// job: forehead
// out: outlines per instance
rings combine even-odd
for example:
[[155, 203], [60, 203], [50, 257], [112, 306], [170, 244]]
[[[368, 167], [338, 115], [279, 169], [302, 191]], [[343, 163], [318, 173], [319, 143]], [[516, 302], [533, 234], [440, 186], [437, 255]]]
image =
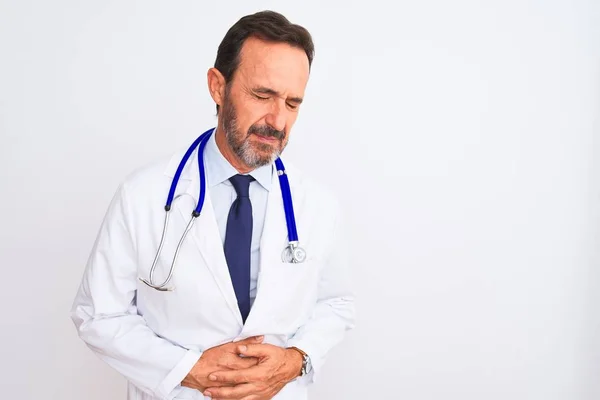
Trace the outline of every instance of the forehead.
[[240, 53], [240, 62], [235, 75], [239, 76], [242, 84], [250, 86], [263, 86], [285, 93], [296, 95], [302, 95], [308, 82], [309, 72], [308, 57], [302, 48], [294, 47], [286, 43], [277, 43], [265, 41], [250, 36], [244, 43]]

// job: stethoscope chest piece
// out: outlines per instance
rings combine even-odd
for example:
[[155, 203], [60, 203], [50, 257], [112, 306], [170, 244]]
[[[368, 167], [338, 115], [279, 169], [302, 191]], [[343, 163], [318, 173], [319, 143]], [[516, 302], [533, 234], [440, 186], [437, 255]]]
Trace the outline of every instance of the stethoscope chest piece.
[[303, 263], [306, 259], [306, 251], [301, 247], [296, 244], [290, 243], [290, 245], [284, 248], [282, 255], [282, 261], [286, 263]]

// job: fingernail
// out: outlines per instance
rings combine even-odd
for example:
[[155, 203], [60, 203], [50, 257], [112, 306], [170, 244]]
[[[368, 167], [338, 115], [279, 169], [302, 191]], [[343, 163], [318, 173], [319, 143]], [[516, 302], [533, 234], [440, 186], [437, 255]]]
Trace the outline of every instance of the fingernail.
[[212, 393], [209, 391], [205, 391], [203, 394], [208, 397], [212, 397]]
[[209, 378], [209, 380], [214, 381], [218, 380], [217, 379], [217, 377], [213, 375], [210, 375]]
[[247, 349], [247, 347], [243, 345], [239, 347], [239, 351], [241, 352], [245, 352]]

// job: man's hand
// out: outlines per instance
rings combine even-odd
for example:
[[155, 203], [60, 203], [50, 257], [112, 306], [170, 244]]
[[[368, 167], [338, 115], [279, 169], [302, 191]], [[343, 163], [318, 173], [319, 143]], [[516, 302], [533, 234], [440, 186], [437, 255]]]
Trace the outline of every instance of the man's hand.
[[259, 344], [263, 341], [263, 336], [257, 336], [248, 338], [238, 342], [233, 342], [214, 347], [204, 351], [201, 357], [181, 383], [181, 385], [187, 387], [203, 391], [209, 386], [221, 386], [221, 384], [217, 385], [213, 382], [208, 380], [208, 375], [216, 371], [229, 370], [246, 369], [258, 364], [258, 358], [252, 357], [240, 357], [238, 350], [241, 345], [248, 345]]
[[291, 349], [286, 349], [268, 344], [246, 344], [237, 346], [239, 353], [246, 356], [259, 358], [258, 364], [249, 368], [226, 371], [220, 371], [214, 372], [209, 375], [210, 386], [203, 393], [215, 400], [263, 400], [270, 399], [276, 394], [288, 383], [300, 375], [303, 361], [302, 355], [298, 351]]

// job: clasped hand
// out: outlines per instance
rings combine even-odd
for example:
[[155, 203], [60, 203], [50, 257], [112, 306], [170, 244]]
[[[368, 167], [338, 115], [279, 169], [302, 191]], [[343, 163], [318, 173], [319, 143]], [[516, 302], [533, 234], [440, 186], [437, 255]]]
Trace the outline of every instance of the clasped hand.
[[302, 357], [300, 353], [294, 350], [262, 343], [263, 336], [249, 338], [239, 342], [229, 343], [206, 350], [200, 359], [183, 381], [181, 385], [202, 391], [205, 396], [209, 396], [214, 400], [265, 400], [270, 399], [276, 394], [289, 382], [299, 376], [302, 365]]

